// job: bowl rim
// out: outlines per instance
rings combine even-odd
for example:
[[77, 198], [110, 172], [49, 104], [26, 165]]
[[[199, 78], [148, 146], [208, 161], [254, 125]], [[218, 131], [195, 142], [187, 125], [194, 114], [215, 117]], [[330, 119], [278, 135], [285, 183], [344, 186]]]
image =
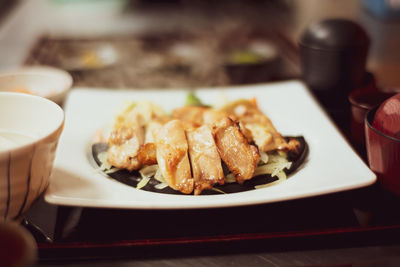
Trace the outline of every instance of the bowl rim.
[[352, 91], [351, 91], [348, 96], [348, 100], [350, 103], [352, 107], [356, 107], [367, 111], [372, 109], [379, 105], [379, 103], [375, 104], [370, 104], [364, 101], [361, 101], [357, 100], [358, 97], [364, 95], [368, 95], [377, 97], [379, 96], [383, 96], [388, 97], [386, 99], [396, 94], [396, 92], [395, 91], [375, 90], [363, 90], [357, 89]]
[[27, 143], [10, 148], [11, 149], [0, 150], [0, 158], [3, 156], [8, 154], [14, 151], [15, 152], [21, 151], [37, 143], [41, 142], [46, 139], [55, 134], [63, 128], [65, 123], [65, 113], [63, 109], [55, 102], [44, 97], [28, 94], [13, 92], [0, 91], [0, 98], [2, 95], [21, 98], [32, 98], [38, 101], [42, 101], [50, 106], [53, 106], [55, 111], [60, 113], [61, 117], [56, 126], [54, 127], [48, 132], [41, 137], [35, 138]]
[[[57, 98], [65, 93], [72, 88], [73, 83], [73, 79], [70, 73], [62, 69], [51, 66], [43, 65], [34, 65], [32, 66], [25, 66], [4, 70], [0, 71], [0, 79], [10, 76], [21, 75], [31, 75], [56, 76], [61, 77], [63, 80], [62, 86], [61, 83], [59, 89], [53, 94], [47, 94], [42, 96], [52, 100]], [[13, 92], [11, 91], [0, 91], [3, 92]], [[37, 95], [36, 93], [32, 95]]]
[[365, 121], [365, 125], [367, 125], [367, 127], [377, 134], [391, 140], [395, 142], [400, 142], [400, 139], [386, 134], [373, 127], [371, 122], [369, 121], [372, 121], [376, 112], [379, 107], [379, 105], [376, 106], [368, 111], [367, 112], [367, 113], [364, 120]]

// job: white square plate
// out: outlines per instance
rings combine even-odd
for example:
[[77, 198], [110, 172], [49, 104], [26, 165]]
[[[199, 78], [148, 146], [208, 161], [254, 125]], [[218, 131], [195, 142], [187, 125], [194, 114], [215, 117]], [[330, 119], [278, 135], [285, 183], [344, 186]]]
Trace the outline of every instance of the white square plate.
[[282, 183], [266, 188], [231, 194], [192, 196], [194, 195], [176, 195], [156, 193], [140, 190], [106, 177], [95, 170], [90, 160], [90, 144], [95, 132], [102, 129], [111, 122], [116, 112], [127, 99], [134, 100], [146, 99], [157, 103], [169, 111], [184, 104], [187, 92], [183, 90], [112, 90], [88, 88], [76, 88], [72, 90], [65, 104], [66, 119], [64, 131], [60, 140], [50, 184], [44, 199], [51, 204], [91, 207], [141, 209], [183, 209], [225, 207], [268, 203], [332, 193], [366, 186], [374, 183], [377, 177], [364, 163], [348, 144], [303, 84], [297, 80], [279, 83], [206, 89], [199, 89], [195, 92], [201, 100], [208, 104], [214, 104], [224, 96], [231, 100], [256, 97], [260, 107], [271, 119], [276, 127], [283, 135], [292, 136], [303, 135], [310, 146], [308, 157], [301, 168]]

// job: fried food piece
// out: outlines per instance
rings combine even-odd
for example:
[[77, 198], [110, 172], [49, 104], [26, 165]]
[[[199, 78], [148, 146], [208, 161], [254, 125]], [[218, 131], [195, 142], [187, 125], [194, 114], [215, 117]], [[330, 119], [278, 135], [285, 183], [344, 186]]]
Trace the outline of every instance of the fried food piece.
[[172, 112], [172, 117], [181, 120], [184, 124], [186, 129], [195, 128], [199, 127], [205, 124], [211, 126], [218, 121], [225, 117], [230, 115], [226, 112], [221, 110], [217, 110], [209, 107], [199, 106], [185, 106], [180, 108], [174, 109]]
[[250, 100], [242, 99], [231, 103], [227, 106], [222, 109], [231, 115], [236, 117], [247, 131], [246, 136], [254, 142], [257, 146], [260, 151], [266, 152], [274, 150], [288, 150], [291, 148], [282, 136], [276, 129], [269, 118], [264, 114], [259, 109], [255, 98]]
[[[182, 106], [184, 107], [177, 108], [172, 111], [172, 116], [173, 118], [181, 120], [185, 125], [189, 124], [194, 128], [201, 126], [203, 123], [203, 113], [208, 109], [210, 109], [208, 107], [198, 106]], [[184, 126], [188, 129], [190, 127]]]
[[189, 153], [192, 169], [194, 181], [194, 194], [199, 195], [203, 190], [212, 188], [215, 183], [224, 184], [225, 179], [221, 163], [221, 159], [214, 141], [211, 128], [206, 125], [204, 125], [198, 128], [187, 130], [186, 133], [189, 149]]
[[171, 120], [162, 127], [158, 132], [156, 140], [157, 152], [156, 151], [158, 165], [163, 176], [167, 184], [172, 188], [186, 194], [190, 194], [193, 190], [194, 186], [194, 181], [191, 174], [190, 164], [188, 154], [188, 146], [184, 129], [183, 124], [180, 120]]
[[241, 131], [237, 123], [236, 123], [231, 119], [226, 117], [217, 122], [213, 128], [214, 139], [220, 156], [230, 170], [234, 175], [238, 183], [241, 183], [252, 178], [260, 158], [260, 154], [255, 146], [249, 144]]
[[130, 171], [139, 169], [141, 165], [137, 158], [137, 155], [142, 144], [144, 140], [144, 131], [143, 127], [138, 126], [126, 127], [128, 126], [123, 126], [118, 128], [111, 132], [108, 142], [109, 147], [107, 160], [112, 166], [123, 169], [126, 169]]
[[[165, 112], [159, 107], [147, 101], [141, 101], [137, 102], [128, 102], [125, 106], [116, 116], [112, 131], [108, 139], [109, 148], [107, 161], [112, 165], [118, 168], [125, 169], [130, 171], [139, 169], [143, 165], [147, 165], [147, 163], [154, 162], [154, 158], [152, 154], [144, 158], [144, 151], [141, 152], [141, 159], [138, 159], [139, 151], [144, 149], [153, 152], [153, 147], [150, 148], [149, 146], [142, 148], [142, 146], [147, 138], [147, 131], [145, 137], [145, 129], [150, 128], [146, 125], [153, 121], [157, 121], [161, 123], [169, 119]], [[145, 143], [151, 143], [147, 139]], [[150, 133], [149, 136], [153, 137]]]
[[158, 120], [152, 120], [146, 125], [145, 142], [146, 143], [155, 143], [155, 140], [158, 132], [166, 121], [165, 122]]
[[141, 165], [150, 165], [157, 164], [156, 149], [156, 144], [154, 143], [147, 143], [143, 145], [142, 145], [138, 152], [137, 159]]
[[[208, 109], [204, 111], [203, 116], [203, 123], [208, 125], [212, 127], [217, 122], [224, 118], [229, 116], [230, 115], [226, 112], [220, 110], [212, 109]], [[233, 116], [232, 119], [234, 119]]]

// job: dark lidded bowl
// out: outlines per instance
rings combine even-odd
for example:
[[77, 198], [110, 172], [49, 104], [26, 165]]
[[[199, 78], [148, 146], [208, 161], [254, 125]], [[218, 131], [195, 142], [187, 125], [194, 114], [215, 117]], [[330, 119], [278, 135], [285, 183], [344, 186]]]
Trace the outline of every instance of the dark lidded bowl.
[[[364, 81], [366, 61], [370, 42], [369, 37], [361, 26], [353, 21], [341, 19], [328, 19], [312, 24], [303, 34], [300, 40], [300, 54], [303, 79], [312, 89], [317, 91], [344, 90], [344, 91], [359, 87]], [[343, 92], [347, 96], [347, 92]]]

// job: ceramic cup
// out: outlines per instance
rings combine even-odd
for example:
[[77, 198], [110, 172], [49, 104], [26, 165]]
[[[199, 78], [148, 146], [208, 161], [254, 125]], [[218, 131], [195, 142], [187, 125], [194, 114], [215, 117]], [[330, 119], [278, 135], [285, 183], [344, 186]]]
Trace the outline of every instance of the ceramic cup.
[[28, 210], [33, 203], [45, 190], [48, 186], [58, 141], [64, 125], [64, 111], [54, 102], [42, 97], [19, 93], [0, 92], [0, 222], [17, 220], [21, 219], [24, 212]]
[[382, 187], [382, 188], [395, 194], [400, 196], [400, 139], [389, 136], [379, 131], [375, 128], [372, 125], [375, 114], [378, 107], [376, 107], [367, 112], [365, 119], [365, 131], [367, 154], [370, 168], [377, 174], [378, 180]]

